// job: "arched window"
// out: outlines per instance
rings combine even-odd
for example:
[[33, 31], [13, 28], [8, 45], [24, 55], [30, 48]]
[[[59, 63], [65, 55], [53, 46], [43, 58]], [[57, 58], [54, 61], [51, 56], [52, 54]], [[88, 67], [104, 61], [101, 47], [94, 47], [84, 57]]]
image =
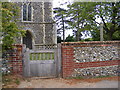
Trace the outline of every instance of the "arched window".
[[23, 6], [23, 21], [31, 21], [32, 19], [32, 8], [30, 3], [26, 3], [28, 4], [24, 3]]
[[23, 6], [23, 21], [26, 21], [27, 19], [27, 5], [25, 3]]
[[31, 21], [32, 14], [31, 16], [32, 12], [32, 9], [30, 3], [28, 6], [28, 21]]

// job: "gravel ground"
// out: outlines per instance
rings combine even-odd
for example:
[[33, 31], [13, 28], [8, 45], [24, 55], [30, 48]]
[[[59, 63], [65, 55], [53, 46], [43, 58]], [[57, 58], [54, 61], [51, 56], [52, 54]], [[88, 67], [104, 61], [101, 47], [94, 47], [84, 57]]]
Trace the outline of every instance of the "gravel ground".
[[115, 79], [115, 81], [113, 78], [109, 79], [111, 78], [107, 79], [103, 78], [104, 79], [92, 79], [82, 80], [78, 79], [80, 80], [76, 79], [64, 79], [60, 78], [46, 79], [34, 78], [30, 78], [30, 79], [23, 81], [22, 81], [18, 87], [19, 88], [118, 88], [118, 81], [120, 84], [120, 81], [119, 81]]

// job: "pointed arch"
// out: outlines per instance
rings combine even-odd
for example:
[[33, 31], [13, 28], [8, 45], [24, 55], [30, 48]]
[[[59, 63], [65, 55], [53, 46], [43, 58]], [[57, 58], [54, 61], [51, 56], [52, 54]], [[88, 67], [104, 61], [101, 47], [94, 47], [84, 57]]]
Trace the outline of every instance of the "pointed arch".
[[23, 38], [23, 44], [25, 44], [27, 48], [32, 49], [33, 47], [33, 36], [29, 30], [28, 31], [27, 29], [26, 34]]

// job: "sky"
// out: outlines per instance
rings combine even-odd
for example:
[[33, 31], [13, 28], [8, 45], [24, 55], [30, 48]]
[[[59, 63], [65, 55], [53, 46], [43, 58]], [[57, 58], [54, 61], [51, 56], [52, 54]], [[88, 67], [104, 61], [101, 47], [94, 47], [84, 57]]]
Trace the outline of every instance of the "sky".
[[[72, 2], [72, 0], [53, 0], [53, 7], [61, 6], [59, 5], [63, 3], [70, 1], [68, 2]], [[67, 8], [67, 6], [65, 5], [61, 7]]]

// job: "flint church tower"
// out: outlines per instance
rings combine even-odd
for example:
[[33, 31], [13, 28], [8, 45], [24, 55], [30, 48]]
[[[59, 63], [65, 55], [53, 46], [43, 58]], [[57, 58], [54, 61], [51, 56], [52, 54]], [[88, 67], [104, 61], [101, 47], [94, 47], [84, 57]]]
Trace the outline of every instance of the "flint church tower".
[[32, 49], [36, 46], [35, 45], [41, 44], [40, 45], [52, 44], [56, 44], [57, 42], [56, 37], [57, 39], [56, 35], [55, 24], [52, 17], [52, 3], [50, 2], [19, 2], [17, 3], [20, 8], [20, 16], [19, 20], [20, 22], [18, 23], [20, 27], [22, 27], [23, 30], [26, 30], [26, 36], [19, 39], [18, 42], [18, 43], [25, 44], [27, 48]]

